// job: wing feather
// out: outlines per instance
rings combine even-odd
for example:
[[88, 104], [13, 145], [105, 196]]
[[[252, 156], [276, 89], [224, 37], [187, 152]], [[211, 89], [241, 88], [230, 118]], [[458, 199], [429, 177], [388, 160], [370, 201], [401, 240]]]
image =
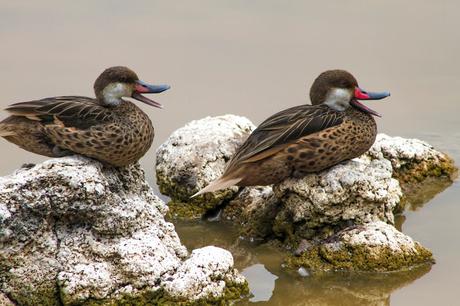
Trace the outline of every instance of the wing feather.
[[308, 105], [301, 105], [280, 112], [270, 117], [258, 126], [248, 138], [244, 144], [240, 147], [228, 164], [226, 172], [228, 172], [238, 164], [260, 160], [259, 155], [264, 158], [270, 156], [270, 153], [276, 153], [282, 148], [304, 136], [341, 124], [343, 121], [344, 113], [333, 110], [326, 105], [318, 105], [314, 106]]
[[97, 100], [88, 97], [76, 96], [61, 96], [32, 101], [15, 103], [6, 108], [7, 111], [16, 116], [23, 116], [30, 119], [39, 120], [45, 123], [52, 123], [56, 118], [67, 127], [73, 127], [81, 129], [85, 129], [102, 122], [110, 119], [111, 115], [110, 111], [105, 107], [97, 103]]

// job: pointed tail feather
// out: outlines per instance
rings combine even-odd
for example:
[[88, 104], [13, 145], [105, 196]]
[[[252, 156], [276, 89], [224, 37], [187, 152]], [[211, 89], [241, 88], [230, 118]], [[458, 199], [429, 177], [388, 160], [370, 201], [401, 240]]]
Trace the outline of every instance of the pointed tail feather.
[[215, 180], [195, 194], [190, 197], [192, 198], [202, 194], [209, 192], [211, 192], [223, 189], [230, 187], [236, 184], [242, 180], [242, 178], [236, 178], [232, 179], [224, 178], [220, 178], [216, 180]]

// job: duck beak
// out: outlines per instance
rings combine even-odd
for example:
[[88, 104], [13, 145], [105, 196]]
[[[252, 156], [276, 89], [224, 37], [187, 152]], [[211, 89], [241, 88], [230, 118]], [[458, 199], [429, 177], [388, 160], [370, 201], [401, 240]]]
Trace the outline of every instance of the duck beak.
[[170, 89], [170, 85], [152, 85], [139, 80], [135, 82], [135, 85], [134, 90], [131, 97], [137, 100], [152, 106], [160, 108], [163, 108], [161, 104], [146, 97], [141, 94], [144, 93], [160, 93], [169, 89]]
[[390, 93], [386, 91], [384, 92], [368, 92], [358, 87], [356, 87], [354, 93], [354, 99], [352, 99], [350, 103], [355, 107], [367, 113], [371, 114], [375, 116], [381, 117], [381, 115], [375, 111], [364, 105], [358, 101], [357, 100], [357, 99], [364, 100], [379, 100], [387, 97], [390, 96]]

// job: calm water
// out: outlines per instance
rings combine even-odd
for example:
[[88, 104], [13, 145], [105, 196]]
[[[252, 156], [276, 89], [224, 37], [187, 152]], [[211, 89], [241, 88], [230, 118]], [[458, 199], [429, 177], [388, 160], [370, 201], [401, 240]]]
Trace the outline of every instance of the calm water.
[[[152, 149], [142, 161], [150, 182], [154, 184], [154, 151], [172, 131], [193, 119], [228, 113], [245, 115], [257, 124], [276, 111], [305, 102], [309, 85], [320, 72], [332, 68], [345, 68], [355, 74], [363, 88], [370, 90], [391, 90], [392, 98], [368, 104], [384, 115], [378, 122], [380, 131], [390, 134], [425, 139], [460, 161], [459, 77], [460, 32], [460, 1], [383, 1], [328, 1], [320, 4], [312, 1], [190, 1], [186, 2], [158, 1], [12, 1], [0, 0], [0, 106], [4, 107], [10, 103], [56, 95], [74, 94], [92, 95], [92, 82], [104, 68], [114, 65], [128, 65], [145, 81], [170, 83], [173, 89], [156, 97], [165, 107], [164, 111], [141, 106], [154, 120], [157, 135]], [[405, 213], [404, 231], [434, 251], [437, 262], [430, 270], [420, 269], [401, 275], [333, 275], [317, 278], [285, 274], [280, 267], [280, 255], [266, 247], [255, 246], [239, 240], [218, 224], [194, 224], [178, 225], [182, 240], [189, 246], [216, 244], [226, 246], [233, 252], [238, 266], [249, 278], [254, 297], [244, 303], [263, 303], [275, 305], [304, 304], [314, 303], [328, 305], [358, 304], [425, 305], [451, 305], [459, 303], [457, 278], [460, 274], [460, 236], [459, 207], [460, 185], [455, 184], [419, 209]], [[21, 150], [0, 139], [0, 175], [6, 175], [24, 162], [41, 162], [44, 158]]]

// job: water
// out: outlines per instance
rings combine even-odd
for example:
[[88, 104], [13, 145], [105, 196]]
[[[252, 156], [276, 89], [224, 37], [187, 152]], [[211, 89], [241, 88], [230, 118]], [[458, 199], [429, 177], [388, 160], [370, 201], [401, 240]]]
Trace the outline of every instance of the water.
[[[460, 30], [460, 1], [392, 1], [337, 0], [324, 2], [255, 0], [251, 1], [195, 1], [183, 2], [161, 1], [44, 1], [28, 2], [0, 0], [0, 106], [4, 107], [10, 103], [51, 96], [69, 94], [92, 95], [92, 84], [99, 73], [110, 65], [128, 65], [145, 81], [171, 84], [171, 90], [155, 97], [165, 106], [164, 110], [141, 106], [153, 119], [156, 129], [156, 137], [151, 151], [143, 158], [142, 163], [150, 182], [154, 184], [154, 151], [172, 131], [193, 119], [228, 113], [245, 115], [256, 124], [279, 110], [306, 102], [309, 85], [320, 72], [332, 68], [346, 68], [357, 77], [362, 87], [369, 90], [390, 90], [393, 95], [389, 99], [368, 103], [384, 116], [378, 120], [379, 130], [388, 134], [421, 138], [447, 152], [456, 160], [460, 160], [459, 78]], [[249, 276], [254, 296], [241, 304], [287, 305], [291, 304], [364, 305], [384, 304], [399, 305], [447, 305], [458, 304], [456, 280], [460, 274], [459, 213], [460, 186], [457, 182], [423, 206], [418, 205], [404, 214], [402, 230], [433, 251], [437, 262], [429, 271], [422, 268], [404, 274], [368, 275], [328, 275], [321, 277], [303, 277], [296, 273], [289, 274], [281, 269], [281, 255], [268, 246], [259, 246], [240, 240], [221, 224], [209, 223], [178, 225], [181, 238], [188, 247], [215, 244], [225, 246], [233, 252], [237, 266]], [[0, 175], [7, 175], [23, 163], [41, 161], [46, 158], [31, 154], [1, 140]]]

